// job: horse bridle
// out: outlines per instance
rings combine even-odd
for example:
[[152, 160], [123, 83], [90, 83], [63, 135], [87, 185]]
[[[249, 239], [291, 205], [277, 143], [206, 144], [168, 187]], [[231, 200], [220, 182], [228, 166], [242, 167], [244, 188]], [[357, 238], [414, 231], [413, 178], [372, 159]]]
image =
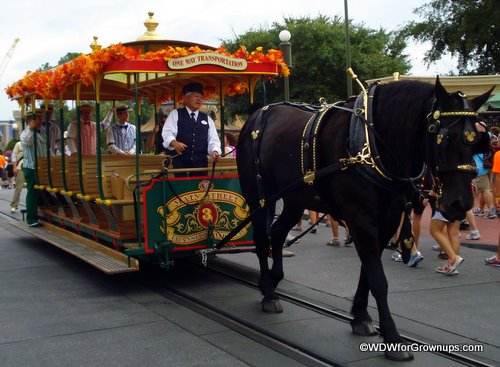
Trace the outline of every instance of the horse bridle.
[[[442, 111], [434, 106], [432, 111], [428, 116], [428, 121], [427, 158], [428, 164], [434, 179], [434, 185], [433, 189], [438, 199], [442, 196], [442, 183], [439, 175], [444, 172], [455, 172], [468, 173], [474, 175], [477, 173], [477, 168], [470, 162], [462, 162], [457, 164], [453, 164], [446, 162], [443, 156], [447, 142], [449, 129], [463, 121], [463, 141], [467, 144], [473, 144], [479, 140], [475, 127], [475, 123], [477, 119], [478, 113], [473, 110], [465, 95], [461, 92], [455, 92], [462, 100], [464, 110], [456, 111]], [[446, 125], [441, 122], [441, 118], [451, 118], [453, 117], [457, 118], [451, 123]]]

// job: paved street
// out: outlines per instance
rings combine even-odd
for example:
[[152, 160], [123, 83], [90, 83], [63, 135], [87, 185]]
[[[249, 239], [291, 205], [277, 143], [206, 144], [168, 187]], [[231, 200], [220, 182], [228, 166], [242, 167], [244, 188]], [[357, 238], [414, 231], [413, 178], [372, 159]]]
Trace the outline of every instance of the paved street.
[[[131, 366], [139, 363], [149, 366], [260, 366], [263, 361], [257, 357], [269, 351], [251, 342], [249, 346], [258, 352], [249, 354], [236, 347], [248, 342], [236, 333], [189, 311], [141, 287], [127, 275], [113, 277], [104, 275], [85, 264], [13, 227], [8, 222], [21, 219], [21, 213], [10, 214], [9, 205], [13, 190], [0, 190], [0, 226], [2, 230], [0, 267], [2, 274], [0, 286], [0, 322], [2, 326], [0, 349], [1, 367], [49, 366]], [[484, 345], [484, 352], [469, 355], [497, 366], [500, 359], [500, 333], [497, 320], [500, 301], [500, 268], [485, 267], [483, 260], [494, 252], [495, 243], [486, 243], [487, 238], [462, 247], [462, 255], [466, 260], [457, 276], [449, 277], [435, 273], [434, 268], [442, 263], [432, 249], [433, 242], [424, 231], [421, 249], [425, 259], [416, 269], [392, 261], [390, 250], [382, 255], [389, 286], [389, 304], [399, 330], [403, 334], [423, 338], [430, 343], [470, 343]], [[324, 244], [331, 238], [331, 230], [322, 224], [316, 234], [308, 234], [297, 244], [290, 248], [297, 256], [285, 258], [285, 279], [279, 286], [285, 290], [295, 290], [348, 313], [358, 276], [359, 261], [353, 247], [333, 248]], [[255, 254], [218, 255], [213, 261], [231, 261], [252, 269], [258, 269]], [[427, 356], [416, 354], [416, 360], [404, 366], [420, 366]], [[374, 301], [370, 299], [371, 316], [378, 319]], [[480, 219], [498, 230], [499, 221]], [[272, 365], [288, 365], [287, 360], [280, 360]], [[331, 332], [348, 333], [348, 328]]]

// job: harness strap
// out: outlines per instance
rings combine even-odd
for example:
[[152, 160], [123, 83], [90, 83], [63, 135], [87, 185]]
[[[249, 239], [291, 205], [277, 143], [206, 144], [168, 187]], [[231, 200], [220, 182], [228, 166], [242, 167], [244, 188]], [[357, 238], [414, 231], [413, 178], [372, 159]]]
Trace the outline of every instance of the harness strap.
[[255, 161], [254, 161], [257, 174], [256, 176], [257, 188], [260, 206], [264, 207], [266, 203], [265, 193], [263, 181], [262, 176], [262, 168], [260, 162], [260, 148], [262, 140], [261, 138], [265, 127], [264, 116], [265, 111], [270, 107], [266, 106], [259, 110], [258, 114], [254, 121], [252, 133], [251, 132], [252, 140], [252, 149], [253, 157], [255, 157]]
[[304, 127], [301, 142], [301, 169], [304, 181], [309, 185], [313, 185], [316, 177], [317, 165], [317, 149], [319, 130], [326, 114], [336, 105], [327, 105], [325, 99], [321, 98], [322, 107], [313, 114]]

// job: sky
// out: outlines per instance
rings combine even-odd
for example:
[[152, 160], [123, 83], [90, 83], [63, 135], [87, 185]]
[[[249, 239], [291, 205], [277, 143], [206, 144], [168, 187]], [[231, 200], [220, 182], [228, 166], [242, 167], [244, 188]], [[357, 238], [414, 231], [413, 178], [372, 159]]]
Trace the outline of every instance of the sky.
[[[104, 47], [115, 43], [133, 41], [146, 30], [143, 24], [148, 17], [148, 12], [153, 10], [155, 20], [159, 22], [157, 32], [166, 39], [187, 41], [219, 47], [221, 40], [233, 39], [237, 35], [243, 34], [252, 28], [269, 27], [275, 22], [282, 23], [285, 16], [293, 18], [307, 16], [313, 18], [319, 15], [344, 17], [344, 0], [252, 0], [243, 2], [231, 0], [190, 0], [185, 3], [165, 0], [86, 0], [82, 1], [40, 0], [19, 1], [3, 1], [0, 16], [0, 62], [4, 58], [16, 37], [20, 38], [4, 73], [0, 77], [0, 120], [12, 120], [12, 111], [19, 108], [17, 102], [10, 101], [4, 90], [9, 85], [23, 77], [28, 70], [35, 70], [45, 63], [56, 65], [59, 59], [69, 52], [89, 53], [93, 36], [98, 36], [98, 43]], [[420, 20], [412, 11], [430, 0], [348, 0], [348, 16], [354, 23], [375, 29], [383, 28], [387, 31], [392, 31], [412, 20]], [[421, 61], [427, 46], [412, 44], [406, 51], [413, 66], [410, 75], [443, 75], [453, 68], [452, 62], [446, 59], [428, 67]], [[293, 49], [293, 34], [290, 41]]]

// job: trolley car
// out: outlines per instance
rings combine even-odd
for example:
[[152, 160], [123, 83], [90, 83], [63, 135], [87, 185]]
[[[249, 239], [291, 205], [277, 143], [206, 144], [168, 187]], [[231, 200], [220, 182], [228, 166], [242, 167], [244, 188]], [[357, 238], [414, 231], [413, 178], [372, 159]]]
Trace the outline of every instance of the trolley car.
[[[38, 157], [36, 163], [37, 187], [42, 197], [38, 213], [43, 227], [31, 228], [21, 222], [16, 225], [110, 274], [137, 271], [142, 260], [168, 268], [176, 258], [201, 255], [204, 261], [209, 251], [249, 251], [253, 249], [251, 226], [246, 226], [233, 237], [230, 244], [219, 249], [217, 244], [248, 215], [248, 209], [240, 192], [239, 182], [234, 158], [223, 158], [205, 168], [193, 169], [189, 178], [174, 177], [169, 158], [164, 155], [141, 154], [141, 102], [146, 98], [153, 102], [156, 110], [165, 98], [173, 100], [175, 106], [179, 101], [177, 96], [184, 84], [193, 81], [201, 83], [220, 99], [221, 121], [224, 121], [224, 94], [247, 91], [251, 102], [256, 83], [265, 78], [273, 78], [288, 71], [280, 52], [275, 50], [248, 52], [242, 48], [234, 54], [207, 46], [159, 39], [155, 32], [157, 24], [149, 12], [149, 19], [144, 23], [149, 30], [137, 41], [100, 48], [94, 36], [93, 51], [46, 72], [31, 73], [7, 89], [8, 94], [19, 101], [24, 116], [38, 104], [54, 103], [58, 107], [57, 123], [61, 132], [59, 151], [63, 152], [64, 108], [65, 101], [75, 101], [77, 108], [77, 127], [80, 134], [79, 106], [84, 101], [93, 101], [98, 122], [102, 101], [125, 102], [135, 105], [135, 117], [137, 150], [135, 155], [110, 155], [101, 151], [101, 128], [97, 125], [96, 156], [83, 156], [79, 148], [77, 156], [58, 156]], [[199, 176], [197, 172], [208, 171], [208, 176]], [[221, 137], [225, 133], [221, 122]], [[45, 124], [49, 124], [48, 113]]]

